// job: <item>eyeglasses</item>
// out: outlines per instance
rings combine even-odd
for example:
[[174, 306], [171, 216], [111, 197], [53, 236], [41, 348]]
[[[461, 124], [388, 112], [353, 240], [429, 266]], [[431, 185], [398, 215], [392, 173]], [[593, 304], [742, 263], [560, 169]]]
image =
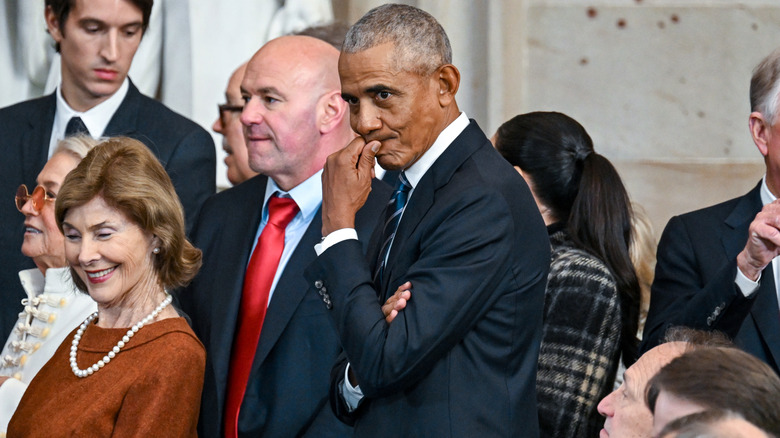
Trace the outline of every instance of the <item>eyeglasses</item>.
[[240, 114], [243, 110], [243, 105], [219, 104], [218, 107], [220, 122], [224, 128], [230, 120], [227, 115], [234, 115], [238, 112]]
[[50, 197], [46, 194], [46, 190], [43, 186], [39, 185], [33, 190], [32, 194], [28, 194], [27, 185], [23, 184], [18, 187], [15, 198], [16, 207], [21, 212], [25, 204], [30, 200], [32, 200], [32, 207], [36, 212], [40, 213], [44, 206], [44, 201], [55, 201], [55, 196]]

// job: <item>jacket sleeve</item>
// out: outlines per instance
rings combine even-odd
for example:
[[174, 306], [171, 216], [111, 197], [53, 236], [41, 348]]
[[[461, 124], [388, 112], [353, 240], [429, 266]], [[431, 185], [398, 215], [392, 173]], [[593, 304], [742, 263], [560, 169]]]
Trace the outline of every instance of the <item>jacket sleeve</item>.
[[[331, 297], [333, 306], [331, 311], [347, 357], [352, 365], [362, 392], [369, 398], [396, 392], [415, 384], [470, 331], [479, 319], [505, 294], [518, 292], [502, 286], [511, 259], [512, 239], [506, 238], [515, 232], [506, 201], [497, 194], [474, 190], [464, 192], [459, 199], [433, 213], [436, 217], [427, 218], [425, 223], [437, 225], [414, 232], [422, 236], [417, 247], [403, 249], [410, 264], [401, 281], [412, 281], [412, 299], [391, 324], [386, 324], [378, 297], [384, 294], [375, 290], [368, 264], [358, 241], [344, 241], [333, 246], [319, 256], [306, 272], [307, 279], [325, 288]], [[539, 279], [527, 278], [529, 284]]]
[[673, 217], [664, 231], [658, 246], [655, 278], [651, 290], [651, 300], [641, 348], [642, 353], [661, 343], [668, 328], [675, 326], [683, 326], [704, 330], [719, 330], [731, 337], [735, 336], [749, 312], [754, 299], [746, 299], [735, 283], [737, 269], [735, 256], [713, 267], [718, 253], [724, 250], [714, 245], [720, 245], [719, 236], [707, 236], [712, 240], [704, 242], [693, 236], [691, 228], [698, 225], [681, 217]]

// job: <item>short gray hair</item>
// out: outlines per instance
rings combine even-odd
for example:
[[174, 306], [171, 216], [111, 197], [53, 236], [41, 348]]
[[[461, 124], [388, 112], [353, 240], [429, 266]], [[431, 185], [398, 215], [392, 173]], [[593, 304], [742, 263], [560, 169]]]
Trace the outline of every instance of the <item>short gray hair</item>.
[[353, 25], [347, 34], [341, 52], [351, 54], [366, 50], [381, 44], [390, 42], [394, 44], [396, 55], [396, 66], [399, 71], [409, 71], [419, 74], [430, 74], [442, 65], [452, 64], [452, 52], [449, 40], [443, 28], [433, 16], [422, 10], [412, 6], [401, 4], [385, 4], [371, 10]]
[[773, 126], [778, 115], [778, 99], [780, 92], [780, 48], [775, 50], [758, 64], [753, 71], [750, 86], [750, 97], [751, 111], [756, 111], [762, 114], [769, 125]]

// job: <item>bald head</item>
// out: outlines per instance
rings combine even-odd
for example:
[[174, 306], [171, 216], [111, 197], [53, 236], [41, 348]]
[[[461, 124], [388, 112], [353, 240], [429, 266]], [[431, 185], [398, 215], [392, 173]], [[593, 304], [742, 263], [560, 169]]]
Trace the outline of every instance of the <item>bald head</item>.
[[341, 89], [338, 71], [339, 52], [332, 46], [318, 39], [306, 36], [284, 36], [268, 42], [249, 61], [241, 85], [241, 93], [246, 103], [241, 116], [248, 152], [249, 163], [252, 170], [269, 176], [284, 190], [290, 190], [323, 168], [327, 156], [345, 146], [352, 138], [349, 124], [347, 107], [341, 96]]
[[600, 402], [597, 410], [606, 418], [602, 435], [614, 438], [648, 438], [652, 436], [653, 422], [653, 417], [645, 402], [645, 389], [649, 380], [667, 364], [685, 352], [690, 345], [684, 342], [670, 342], [660, 345], [650, 350], [643, 355], [630, 367], [625, 371], [623, 384]]
[[339, 52], [332, 46], [319, 39], [307, 36], [284, 36], [270, 41], [266, 44], [250, 59], [242, 86], [255, 75], [260, 74], [268, 75], [277, 74], [298, 86], [315, 87], [320, 91], [331, 90], [340, 90], [340, 82], [338, 74], [338, 62]]

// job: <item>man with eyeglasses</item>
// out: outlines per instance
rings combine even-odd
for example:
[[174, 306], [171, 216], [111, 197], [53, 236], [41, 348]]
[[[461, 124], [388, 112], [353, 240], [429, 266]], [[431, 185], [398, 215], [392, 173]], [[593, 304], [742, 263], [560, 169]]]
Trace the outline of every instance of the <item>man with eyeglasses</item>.
[[243, 101], [241, 97], [240, 84], [246, 70], [247, 63], [244, 63], [234, 71], [229, 80], [225, 92], [227, 103], [218, 105], [219, 117], [213, 124], [212, 129], [223, 136], [222, 147], [227, 155], [224, 162], [227, 167], [227, 177], [230, 183], [235, 186], [257, 175], [249, 166], [247, 149], [243, 135], [243, 129], [239, 117], [243, 109]]
[[[216, 161], [213, 140], [205, 130], [191, 121], [173, 112], [158, 102], [141, 94], [127, 76], [129, 69], [149, 21], [153, 0], [46, 0], [45, 19], [48, 31], [61, 55], [61, 82], [53, 94], [0, 109], [0, 137], [3, 143], [3, 156], [0, 160], [0, 192], [10, 198], [21, 182], [32, 186], [36, 176], [51, 155], [58, 141], [68, 134], [87, 133], [94, 138], [105, 136], [122, 135], [133, 137], [145, 143], [161, 161], [171, 178], [184, 208], [188, 229], [192, 226], [200, 206], [216, 188]], [[6, 338], [16, 317], [17, 305], [24, 296], [15, 273], [31, 267], [31, 262], [19, 253], [23, 232], [22, 220], [10, 202], [0, 203], [0, 259], [4, 263], [0, 275], [0, 338]]]

